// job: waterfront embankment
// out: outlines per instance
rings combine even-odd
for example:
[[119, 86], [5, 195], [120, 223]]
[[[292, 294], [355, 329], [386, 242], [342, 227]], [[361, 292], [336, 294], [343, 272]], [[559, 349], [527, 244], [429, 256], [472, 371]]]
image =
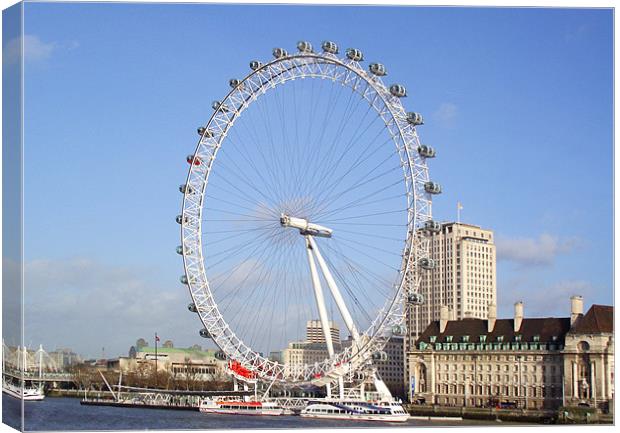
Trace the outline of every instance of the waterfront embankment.
[[405, 409], [414, 417], [428, 417], [433, 420], [443, 417], [460, 417], [465, 420], [480, 420], [504, 422], [519, 422], [533, 424], [607, 424], [613, 423], [613, 415], [600, 413], [593, 409], [589, 410], [582, 408], [562, 408], [558, 410], [536, 410], [458, 407], [422, 405], [405, 405]]

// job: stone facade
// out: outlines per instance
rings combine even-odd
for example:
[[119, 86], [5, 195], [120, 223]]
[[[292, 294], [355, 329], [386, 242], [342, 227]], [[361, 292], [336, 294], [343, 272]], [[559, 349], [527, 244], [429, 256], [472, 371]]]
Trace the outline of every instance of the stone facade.
[[585, 316], [575, 318], [571, 330], [566, 336], [563, 357], [565, 400], [567, 405], [586, 404], [608, 410], [614, 399], [614, 347], [613, 324], [613, 307], [594, 305]]
[[[425, 330], [416, 343], [416, 347], [407, 353], [410, 381], [409, 398], [415, 402], [453, 406], [501, 406], [534, 409], [556, 409], [564, 404], [595, 403], [599, 406], [607, 405], [613, 398], [613, 334], [589, 327], [589, 335], [582, 332], [587, 318], [603, 309], [607, 313], [598, 315], [599, 320], [612, 326], [611, 315], [612, 307], [593, 306], [586, 315], [575, 312], [572, 322], [570, 318], [523, 318], [523, 303], [516, 303], [515, 318], [494, 320], [471, 319], [434, 321]], [[577, 397], [573, 397], [575, 383], [588, 385], [577, 391]]]

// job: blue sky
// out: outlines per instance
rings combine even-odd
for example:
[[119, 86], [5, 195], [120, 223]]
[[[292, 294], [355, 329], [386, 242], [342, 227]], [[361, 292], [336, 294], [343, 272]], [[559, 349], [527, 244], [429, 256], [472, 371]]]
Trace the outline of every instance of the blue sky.
[[381, 61], [389, 67], [389, 82], [402, 82], [409, 90], [406, 108], [424, 113], [426, 124], [419, 130], [423, 141], [436, 147], [439, 156], [430, 162], [431, 177], [441, 183], [445, 192], [432, 203], [436, 220], [454, 220], [457, 200], [463, 203], [462, 221], [495, 230], [498, 247], [498, 299], [500, 316], [511, 316], [513, 302], [523, 299], [527, 316], [568, 315], [570, 294], [583, 293], [586, 303], [612, 304], [612, 10], [355, 7], [66, 4], [28, 3], [25, 8], [26, 76], [25, 101], [25, 205], [27, 290], [33, 294], [29, 319], [27, 310], [26, 342], [54, 347], [68, 345], [88, 355], [124, 353], [137, 337], [148, 337], [155, 331], [183, 346], [197, 342], [198, 319], [186, 311], [188, 296], [177, 280], [183, 268], [173, 248], [178, 244], [178, 226], [173, 222], [181, 204], [177, 186], [184, 181], [187, 167], [184, 158], [196, 144], [195, 128], [211, 115], [210, 103], [228, 92], [228, 79], [246, 74], [249, 60], [271, 58], [272, 47], [283, 46], [292, 51], [300, 38], [317, 44], [326, 39], [362, 49], [368, 62]]

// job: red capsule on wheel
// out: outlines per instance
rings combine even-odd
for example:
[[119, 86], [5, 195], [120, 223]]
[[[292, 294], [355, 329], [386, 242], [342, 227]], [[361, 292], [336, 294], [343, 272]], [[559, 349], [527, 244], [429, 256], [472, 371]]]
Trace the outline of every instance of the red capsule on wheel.
[[188, 155], [186, 159], [189, 165], [200, 165], [201, 163], [201, 161], [199, 157], [192, 155]]

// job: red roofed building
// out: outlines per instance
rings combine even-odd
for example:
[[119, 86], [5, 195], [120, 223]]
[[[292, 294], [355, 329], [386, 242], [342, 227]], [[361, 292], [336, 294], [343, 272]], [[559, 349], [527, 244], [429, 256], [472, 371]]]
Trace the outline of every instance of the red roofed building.
[[533, 409], [556, 409], [563, 405], [587, 404], [605, 409], [614, 398], [613, 377], [613, 307], [593, 305], [584, 316], [582, 297], [571, 297], [571, 317], [524, 318], [523, 302], [516, 302], [514, 318], [497, 320], [494, 304], [489, 305], [489, 319], [466, 318], [459, 320], [451, 320], [453, 316], [447, 307], [442, 308], [441, 319], [430, 323], [417, 340], [414, 348], [406, 353], [409, 370], [409, 396], [412, 402], [453, 406], [502, 407], [515, 407]]
[[577, 305], [572, 309], [579, 313], [571, 316], [571, 328], [565, 337], [564, 358], [564, 377], [565, 401], [567, 405], [586, 404], [607, 409], [613, 404], [614, 394], [614, 346], [613, 323], [613, 306], [592, 305], [585, 315], [581, 314], [583, 301], [580, 297], [574, 297], [570, 300]]

